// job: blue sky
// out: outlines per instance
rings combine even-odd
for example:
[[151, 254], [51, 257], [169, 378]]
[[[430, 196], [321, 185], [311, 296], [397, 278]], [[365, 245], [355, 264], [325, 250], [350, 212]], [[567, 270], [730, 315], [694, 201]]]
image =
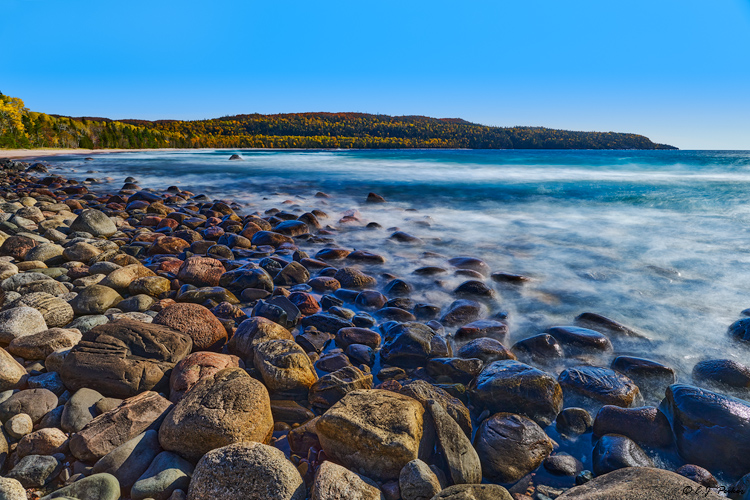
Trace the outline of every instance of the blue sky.
[[459, 117], [484, 124], [501, 126], [528, 125], [579, 130], [635, 132], [686, 149], [750, 149], [750, 0], [632, 0], [621, 2], [599, 0], [389, 1], [353, 2], [131, 0], [124, 2], [81, 0], [3, 0], [0, 9], [0, 92], [22, 98], [30, 109], [58, 114], [153, 119], [197, 119], [252, 112], [355, 111], [396, 115], [416, 114], [440, 117]]

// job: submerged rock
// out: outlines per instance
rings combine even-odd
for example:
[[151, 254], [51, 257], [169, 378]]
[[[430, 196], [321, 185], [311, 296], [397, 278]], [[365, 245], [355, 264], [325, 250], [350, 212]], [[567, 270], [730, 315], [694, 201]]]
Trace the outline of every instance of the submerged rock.
[[565, 395], [566, 401], [581, 401], [586, 404], [595, 406], [606, 404], [624, 407], [634, 407], [642, 401], [639, 390], [633, 381], [625, 376], [607, 368], [588, 366], [577, 366], [565, 370], [557, 377]]

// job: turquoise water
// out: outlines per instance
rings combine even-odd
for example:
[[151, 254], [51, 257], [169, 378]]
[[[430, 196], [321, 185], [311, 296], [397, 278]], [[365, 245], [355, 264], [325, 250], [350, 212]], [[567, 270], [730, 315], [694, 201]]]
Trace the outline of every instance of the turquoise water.
[[[649, 335], [655, 342], [619, 346], [617, 354], [636, 354], [662, 360], [679, 369], [681, 380], [688, 381], [693, 364], [707, 357], [731, 358], [750, 364], [746, 351], [741, 351], [727, 338], [726, 329], [750, 303], [750, 204], [750, 152], [625, 151], [192, 151], [95, 155], [94, 162], [73, 156], [50, 159], [55, 171], [78, 178], [112, 179], [108, 187], [119, 188], [126, 176], [134, 176], [142, 187], [165, 188], [173, 184], [196, 193], [240, 201], [247, 213], [276, 207], [287, 210], [323, 209], [331, 217], [323, 222], [336, 226], [341, 214], [355, 208], [364, 222], [378, 221], [383, 230], [344, 230], [335, 238], [340, 245], [387, 254], [390, 262], [382, 269], [403, 277], [416, 286], [414, 298], [446, 306], [452, 299], [450, 291], [463, 280], [459, 277], [421, 278], [410, 274], [416, 267], [445, 264], [445, 259], [421, 257], [426, 249], [447, 256], [470, 255], [484, 258], [493, 270], [529, 275], [534, 280], [520, 289], [497, 288], [499, 298], [493, 308], [507, 312], [512, 342], [556, 324], [570, 324], [576, 315], [587, 310], [609, 316]], [[426, 240], [422, 247], [403, 246], [387, 240], [394, 226]], [[369, 190], [387, 197], [389, 204], [375, 206], [362, 204]], [[242, 153], [243, 162], [228, 162], [229, 154]], [[327, 199], [313, 197], [318, 190], [332, 195]]]

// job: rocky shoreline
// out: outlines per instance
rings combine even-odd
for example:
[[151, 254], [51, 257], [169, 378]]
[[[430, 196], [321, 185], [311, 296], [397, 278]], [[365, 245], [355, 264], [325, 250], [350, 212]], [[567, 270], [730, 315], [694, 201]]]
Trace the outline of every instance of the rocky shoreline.
[[[503, 314], [490, 314], [487, 305], [498, 287], [523, 287], [526, 277], [490, 268], [482, 259], [444, 255], [444, 267], [413, 264], [415, 275], [430, 276], [451, 272], [464, 278], [448, 308], [415, 302], [409, 277], [391, 274], [389, 256], [337, 246], [339, 228], [366, 232], [378, 224], [361, 220], [356, 210], [343, 214], [326, 213], [326, 193], [243, 216], [239, 205], [170, 187], [160, 191], [142, 189], [129, 177], [119, 191], [107, 192], [92, 179], [82, 183], [47, 173], [46, 166], [0, 159], [0, 420], [5, 428], [0, 444], [0, 499], [50, 498], [159, 500], [232, 498], [325, 499], [574, 499], [719, 498], [720, 487], [736, 491], [731, 498], [750, 498], [750, 404], [741, 399], [750, 383], [750, 369], [731, 360], [702, 360], [692, 373], [705, 387], [678, 384], [673, 368], [618, 351], [623, 342], [649, 342], [641, 333], [591, 311], [509, 346]], [[394, 228], [389, 238], [395, 245], [420, 245], [419, 238]], [[739, 344], [747, 342], [750, 320], [740, 320], [729, 328]], [[372, 192], [362, 203], [385, 203]]]

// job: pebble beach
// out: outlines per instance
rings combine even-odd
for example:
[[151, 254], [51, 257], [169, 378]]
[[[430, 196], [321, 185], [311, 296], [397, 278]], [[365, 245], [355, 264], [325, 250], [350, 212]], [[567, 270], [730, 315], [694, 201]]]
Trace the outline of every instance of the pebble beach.
[[[143, 188], [137, 178], [124, 175], [122, 184], [65, 175], [52, 158], [43, 162], [0, 159], [0, 423], [0, 499], [146, 500], [271, 499], [503, 500], [705, 498], [750, 498], [750, 403], [746, 402], [750, 370], [742, 361], [750, 334], [750, 318], [722, 324], [722, 337], [742, 355], [698, 361], [689, 372], [647, 355], [662, 345], [647, 331], [578, 304], [566, 321], [517, 338], [498, 297], [514, 297], [536, 278], [465, 251], [445, 254], [430, 248], [429, 223], [419, 234], [366, 217], [391, 202], [379, 192], [358, 192], [358, 205], [342, 211], [334, 203], [335, 194], [319, 191], [281, 201], [257, 191], [251, 211], [246, 204], [167, 185]], [[428, 301], [419, 286], [428, 281], [450, 300]], [[387, 242], [367, 247], [374, 234]]]

